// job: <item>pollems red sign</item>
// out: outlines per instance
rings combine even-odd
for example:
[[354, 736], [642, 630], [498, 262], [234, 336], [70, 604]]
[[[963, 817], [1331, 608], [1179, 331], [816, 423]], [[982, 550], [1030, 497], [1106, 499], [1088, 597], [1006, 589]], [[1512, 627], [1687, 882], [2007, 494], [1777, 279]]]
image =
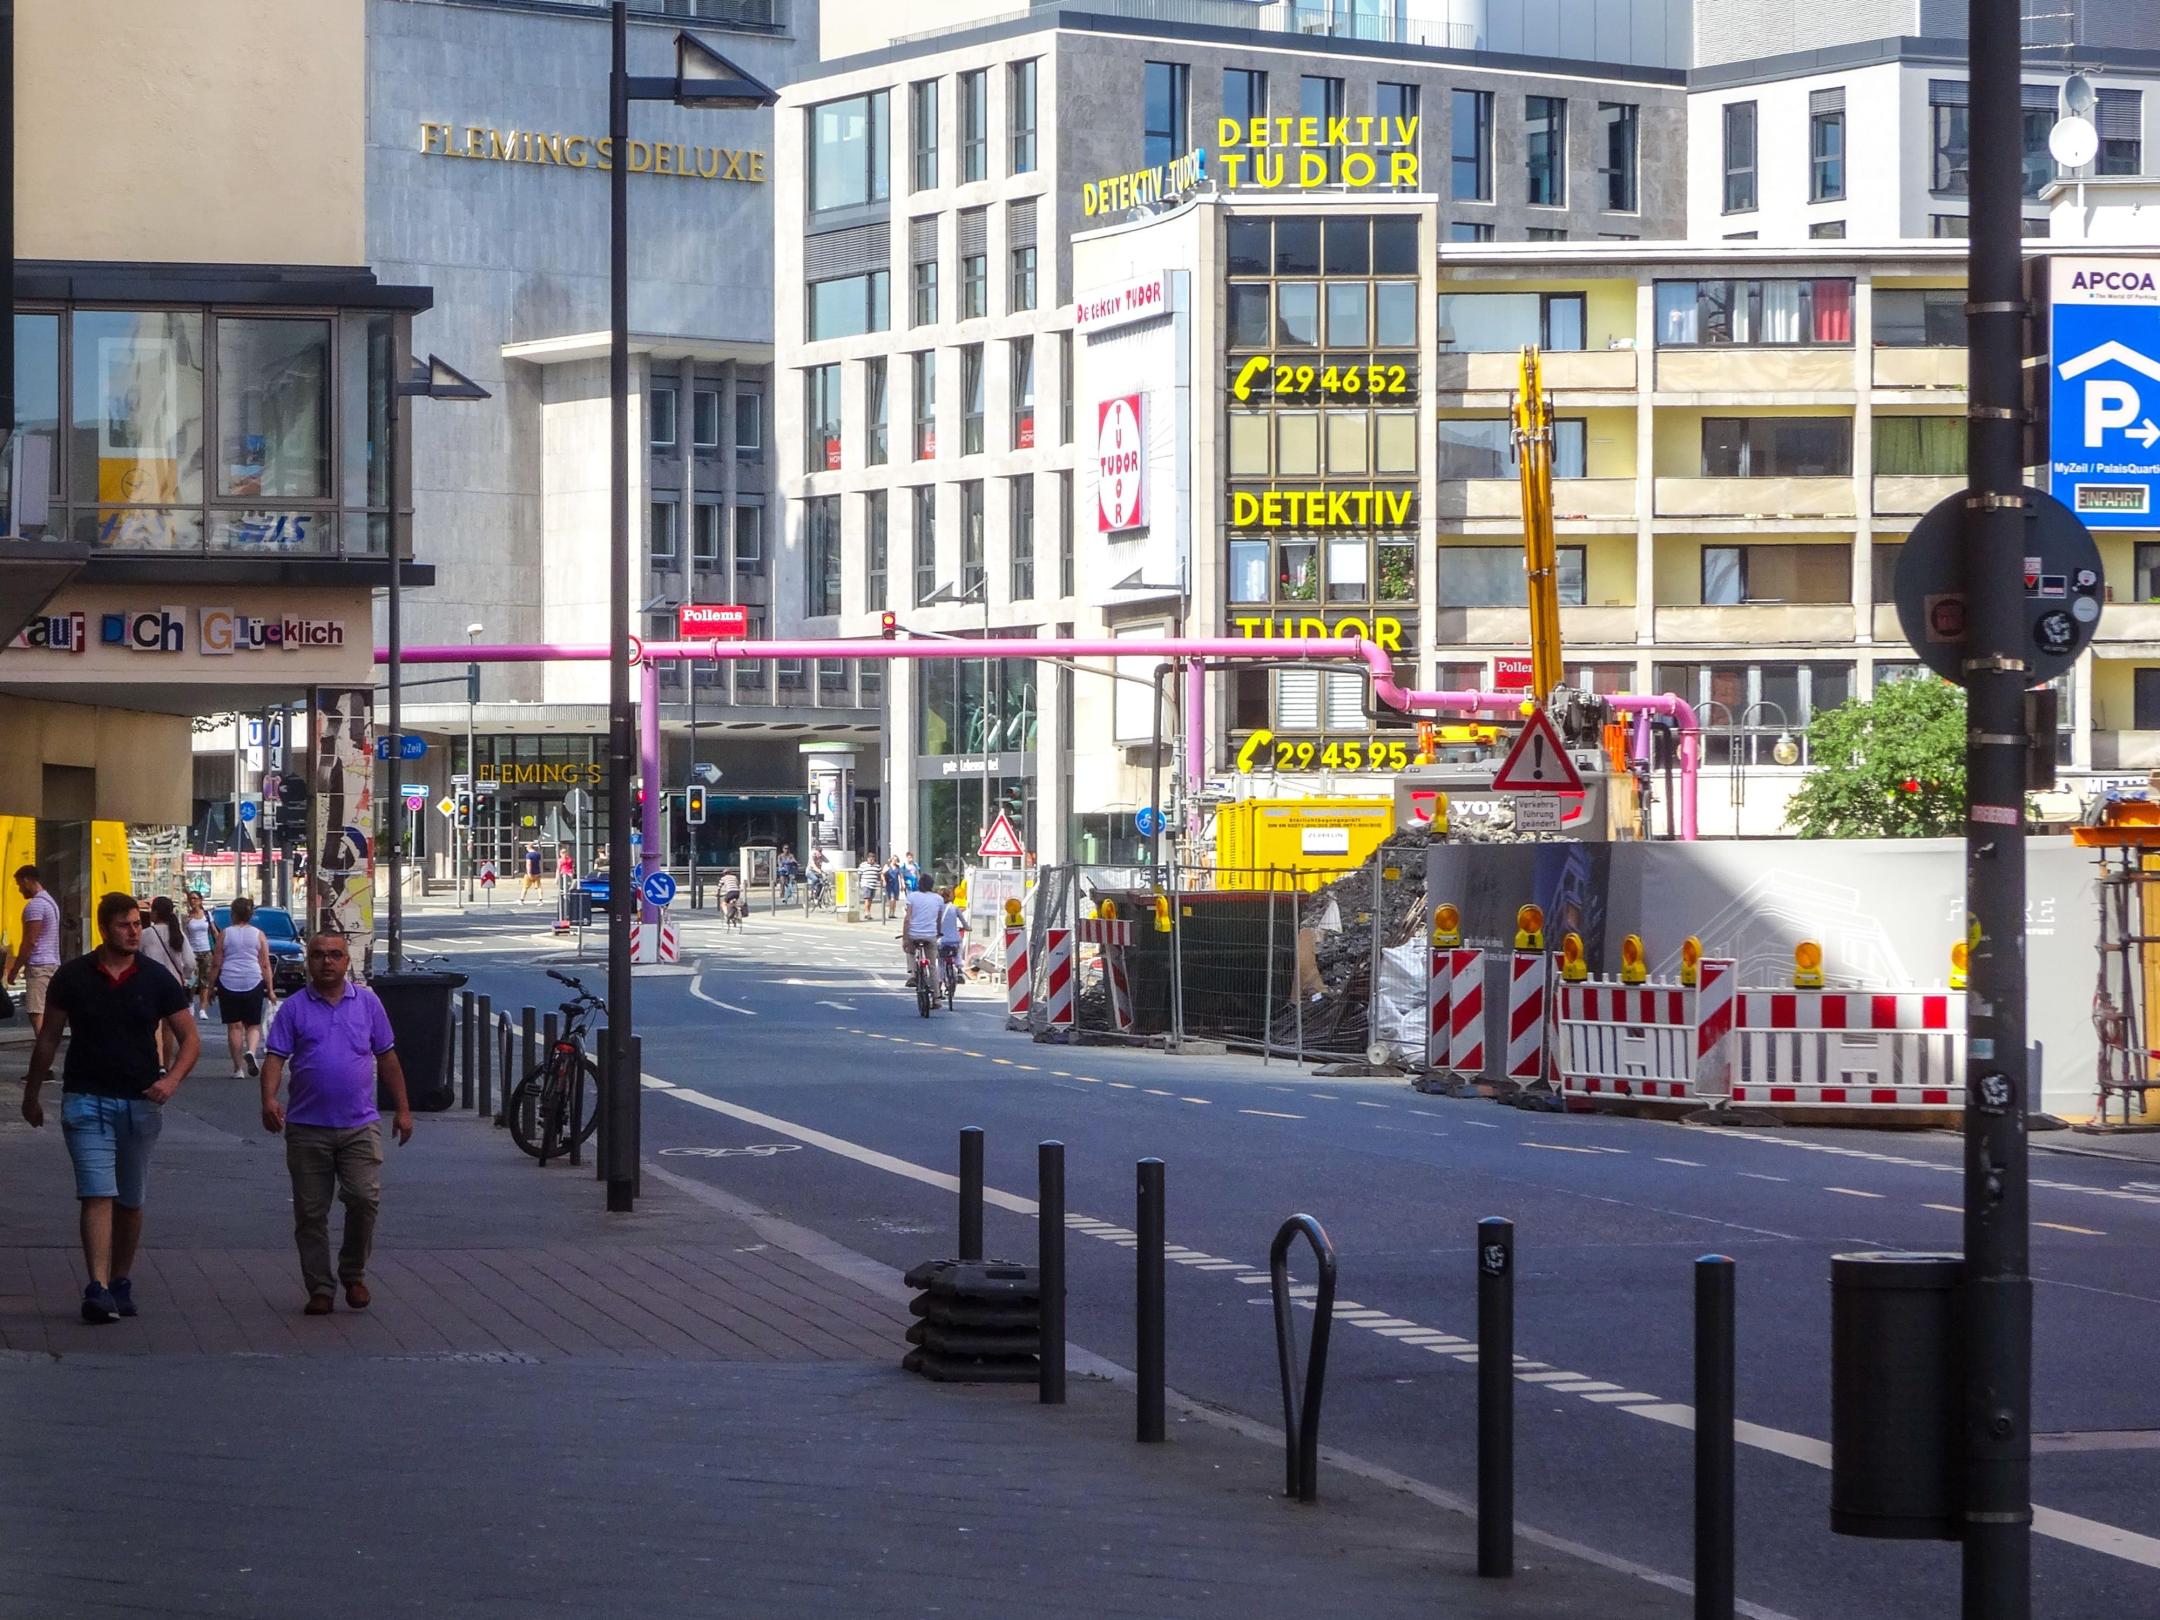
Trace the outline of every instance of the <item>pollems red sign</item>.
[[1145, 394], [1136, 392], [1116, 396], [1098, 403], [1097, 451], [1098, 532], [1109, 534], [1140, 528], [1146, 524], [1145, 496], [1147, 449], [1145, 434]]

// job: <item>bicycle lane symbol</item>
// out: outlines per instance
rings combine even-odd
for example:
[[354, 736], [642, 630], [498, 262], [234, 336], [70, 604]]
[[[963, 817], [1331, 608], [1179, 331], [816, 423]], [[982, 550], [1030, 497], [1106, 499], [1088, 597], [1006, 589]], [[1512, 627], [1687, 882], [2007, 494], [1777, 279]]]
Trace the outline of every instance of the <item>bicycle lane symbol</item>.
[[769, 1158], [782, 1153], [801, 1151], [801, 1144], [785, 1143], [769, 1143], [734, 1147], [675, 1147], [659, 1149], [661, 1156], [675, 1156], [721, 1158], [741, 1156]]

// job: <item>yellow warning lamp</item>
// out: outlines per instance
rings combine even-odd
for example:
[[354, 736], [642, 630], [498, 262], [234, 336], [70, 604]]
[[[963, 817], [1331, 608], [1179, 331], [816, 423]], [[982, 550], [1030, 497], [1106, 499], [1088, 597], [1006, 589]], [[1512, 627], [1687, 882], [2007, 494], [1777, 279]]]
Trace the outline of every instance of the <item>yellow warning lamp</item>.
[[1620, 977], [1624, 984], [1643, 984], [1647, 978], [1647, 966], [1642, 939], [1639, 935], [1630, 933], [1624, 937], [1621, 947], [1621, 964]]
[[1008, 899], [1004, 904], [1004, 912], [1007, 927], [1021, 927], [1023, 909], [1022, 902], [1017, 899]]
[[1424, 765], [1433, 764], [1438, 742], [1438, 729], [1434, 722], [1423, 721], [1418, 724], [1417, 733], [1417, 763]]
[[1581, 937], [1575, 931], [1563, 935], [1561, 950], [1562, 977], [1567, 981], [1576, 982], [1586, 979], [1588, 974]]
[[1537, 711], [1537, 704], [1534, 699], [1526, 698], [1518, 705], [1518, 712], [1526, 720], [1532, 717]]
[[1514, 949], [1521, 951], [1540, 951], [1544, 949], [1543, 933], [1545, 920], [1543, 909], [1534, 904], [1526, 904], [1518, 909]]
[[1963, 991], [1968, 985], [1969, 948], [1965, 941], [1959, 941], [1953, 945], [1950, 956], [1949, 988]]
[[1428, 830], [1431, 835], [1445, 836], [1449, 829], [1449, 799], [1445, 792], [1434, 794]]
[[1118, 910], [1115, 900], [1106, 898], [1101, 901], [1097, 908], [1097, 916], [1107, 921], [1114, 921], [1118, 916]]
[[1794, 947], [1794, 963], [1793, 984], [1795, 988], [1822, 988], [1824, 981], [1822, 967], [1822, 949], [1820, 943], [1810, 940], [1802, 940]]
[[1703, 948], [1699, 938], [1691, 935], [1684, 940], [1681, 948], [1680, 971], [1680, 983], [1686, 987], [1694, 987], [1698, 984], [1699, 966], [1702, 958]]
[[1171, 903], [1166, 895], [1158, 894], [1153, 898], [1154, 927], [1157, 932], [1166, 934], [1172, 932]]
[[1435, 909], [1433, 920], [1433, 943], [1436, 948], [1459, 948], [1461, 941], [1461, 920], [1458, 907], [1451, 903], [1444, 903]]
[[967, 884], [964, 878], [955, 884], [952, 894], [952, 904], [965, 910], [967, 904]]

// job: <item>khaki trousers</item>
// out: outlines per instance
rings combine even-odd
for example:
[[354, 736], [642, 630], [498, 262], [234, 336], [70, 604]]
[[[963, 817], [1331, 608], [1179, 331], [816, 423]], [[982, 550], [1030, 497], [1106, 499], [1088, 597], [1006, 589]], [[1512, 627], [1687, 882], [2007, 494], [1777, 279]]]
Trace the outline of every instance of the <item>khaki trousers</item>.
[[[292, 1182], [295, 1236], [305, 1283], [311, 1295], [334, 1295], [337, 1285], [362, 1281], [370, 1254], [379, 1205], [382, 1156], [380, 1121], [348, 1129], [288, 1123], [285, 1130], [288, 1167]], [[343, 1240], [333, 1275], [328, 1240], [328, 1220], [333, 1194], [345, 1204]]]

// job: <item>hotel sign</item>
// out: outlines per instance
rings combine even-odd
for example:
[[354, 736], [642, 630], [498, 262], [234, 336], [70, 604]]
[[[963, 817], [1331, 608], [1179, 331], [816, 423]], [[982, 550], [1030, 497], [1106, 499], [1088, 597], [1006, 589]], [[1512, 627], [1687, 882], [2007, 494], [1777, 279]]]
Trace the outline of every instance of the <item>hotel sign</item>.
[[[613, 150], [610, 138], [422, 120], [419, 126], [419, 152], [423, 155], [520, 163], [537, 166], [607, 171], [612, 168]], [[767, 180], [765, 151], [634, 140], [629, 141], [629, 172], [761, 185]]]

